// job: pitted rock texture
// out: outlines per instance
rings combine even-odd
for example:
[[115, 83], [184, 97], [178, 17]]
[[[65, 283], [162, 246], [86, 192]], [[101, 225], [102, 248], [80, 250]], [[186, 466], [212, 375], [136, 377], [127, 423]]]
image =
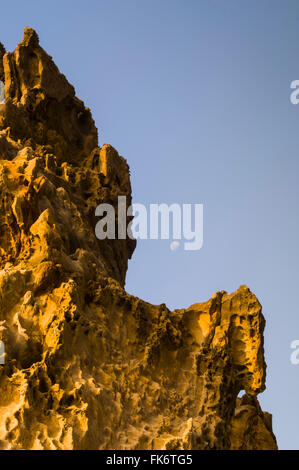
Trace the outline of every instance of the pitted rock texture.
[[[260, 409], [256, 396], [265, 389], [265, 366], [263, 346], [264, 320], [259, 302], [245, 285], [232, 294], [217, 292], [209, 301], [171, 312], [165, 305], [152, 305], [126, 293], [124, 287], [127, 265], [135, 247], [135, 240], [98, 240], [95, 236], [95, 208], [100, 202], [112, 203], [117, 211], [117, 196], [124, 195], [131, 204], [129, 169], [125, 159], [110, 145], [97, 146], [97, 132], [90, 112], [76, 96], [73, 88], [41, 47], [36, 32], [26, 27], [23, 40], [12, 54], [0, 46], [0, 77], [5, 83], [5, 103], [0, 106], [0, 336], [5, 345], [5, 364], [0, 366], [0, 449], [276, 449], [276, 441], [272, 431], [271, 416]], [[236, 398], [242, 389], [246, 392], [242, 398]]]

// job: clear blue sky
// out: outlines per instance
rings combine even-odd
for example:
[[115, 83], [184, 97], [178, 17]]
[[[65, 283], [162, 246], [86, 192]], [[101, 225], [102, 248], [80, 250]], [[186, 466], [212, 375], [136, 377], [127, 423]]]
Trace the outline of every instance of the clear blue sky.
[[234, 291], [240, 284], [247, 284], [261, 301], [266, 319], [265, 347], [268, 366], [267, 390], [260, 398], [263, 409], [273, 413], [274, 428], [280, 448], [299, 449], [298, 423], [299, 419], [299, 367], [290, 363], [290, 341], [299, 338], [298, 271], [299, 249], [299, 186], [298, 181], [299, 159], [299, 106], [290, 105], [290, 82], [299, 78], [299, 5], [297, 0], [150, 0], [22, 1], [1, 4], [1, 40], [10, 51], [21, 39], [24, 26], [32, 26], [38, 31], [42, 45], [76, 88], [77, 94], [91, 108], [100, 132], [100, 144], [109, 143], [128, 159], [131, 169], [134, 201], [146, 204], [155, 202], [204, 203], [204, 247], [198, 252], [170, 251], [168, 241], [140, 241], [129, 267], [126, 290], [153, 303], [166, 303], [171, 308], [186, 307], [195, 302], [207, 300], [216, 290]]

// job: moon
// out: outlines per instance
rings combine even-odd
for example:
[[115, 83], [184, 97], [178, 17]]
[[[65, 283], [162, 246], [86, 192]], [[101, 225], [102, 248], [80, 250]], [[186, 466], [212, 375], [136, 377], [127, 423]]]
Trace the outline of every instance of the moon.
[[170, 245], [170, 249], [171, 251], [175, 251], [179, 248], [180, 244], [180, 242], [178, 241], [173, 241]]

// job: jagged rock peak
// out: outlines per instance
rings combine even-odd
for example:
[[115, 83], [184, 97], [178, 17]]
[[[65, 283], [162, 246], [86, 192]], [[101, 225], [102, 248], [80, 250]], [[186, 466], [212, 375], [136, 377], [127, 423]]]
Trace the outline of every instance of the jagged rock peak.
[[35, 30], [33, 28], [27, 27], [24, 29], [24, 33], [22, 42], [20, 43], [20, 47], [21, 45], [27, 47], [37, 47], [39, 44], [39, 37]]
[[0, 59], [3, 69], [3, 80], [5, 84], [5, 92], [6, 102], [0, 111], [0, 129], [10, 128], [10, 135], [24, 144], [27, 142], [34, 147], [38, 145], [49, 145], [60, 161], [65, 160], [76, 164], [82, 162], [98, 144], [97, 131], [89, 109], [85, 107], [83, 102], [75, 96], [74, 88], [60, 72], [50, 56], [45, 52], [39, 44], [38, 34], [32, 28], [25, 28], [23, 39], [13, 53], [4, 53], [2, 62], [0, 53]]

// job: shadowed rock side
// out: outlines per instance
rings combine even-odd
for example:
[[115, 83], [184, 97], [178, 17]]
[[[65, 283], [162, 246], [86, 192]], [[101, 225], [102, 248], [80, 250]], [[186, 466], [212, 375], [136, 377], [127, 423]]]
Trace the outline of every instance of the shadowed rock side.
[[[0, 449], [276, 449], [276, 441], [272, 432], [271, 415], [262, 412], [255, 396], [265, 389], [265, 366], [263, 350], [264, 320], [259, 302], [246, 286], [242, 286], [234, 293], [218, 292], [207, 302], [195, 304], [184, 310], [169, 311], [165, 305], [151, 305], [126, 293], [123, 287], [128, 263], [136, 245], [132, 240], [100, 241], [95, 238], [95, 207], [102, 201], [116, 205], [117, 195], [126, 195], [130, 205], [131, 191], [128, 164], [110, 145], [98, 147], [97, 132], [90, 112], [76, 96], [73, 88], [39, 45], [38, 35], [26, 27], [23, 40], [12, 54], [0, 47], [0, 75], [5, 83], [6, 102], [0, 108], [0, 337], [5, 344], [5, 364], [0, 367]], [[236, 397], [242, 389], [247, 393], [241, 398]]]

